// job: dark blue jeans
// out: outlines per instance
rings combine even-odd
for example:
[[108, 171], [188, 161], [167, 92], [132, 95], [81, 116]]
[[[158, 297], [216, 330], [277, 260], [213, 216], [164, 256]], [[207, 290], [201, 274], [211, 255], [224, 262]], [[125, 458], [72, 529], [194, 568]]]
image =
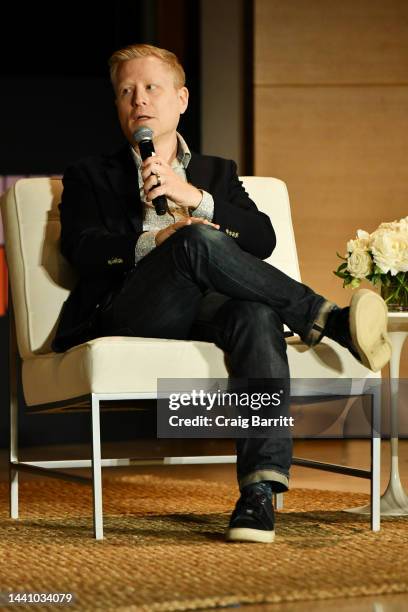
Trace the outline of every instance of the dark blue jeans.
[[[192, 339], [213, 342], [226, 353], [230, 377], [235, 378], [274, 379], [290, 379], [283, 328], [284, 323], [308, 344], [316, 343], [316, 331], [311, 329], [332, 304], [305, 285], [294, 280], [276, 268], [241, 250], [232, 238], [210, 226], [194, 224], [182, 228], [141, 260], [127, 276], [122, 286], [100, 316], [100, 335], [132, 335], [136, 336], [179, 339]], [[290, 438], [245, 438], [237, 440], [237, 476], [240, 487], [262, 480], [269, 480], [276, 492], [287, 490], [292, 453], [292, 442]]]

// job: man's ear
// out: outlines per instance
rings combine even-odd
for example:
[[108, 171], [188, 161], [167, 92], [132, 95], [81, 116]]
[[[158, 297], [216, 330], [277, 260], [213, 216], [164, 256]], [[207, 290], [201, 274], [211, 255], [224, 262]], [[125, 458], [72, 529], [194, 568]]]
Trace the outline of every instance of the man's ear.
[[184, 86], [178, 90], [178, 94], [180, 105], [180, 113], [183, 114], [187, 110], [189, 97], [189, 93], [188, 88]]

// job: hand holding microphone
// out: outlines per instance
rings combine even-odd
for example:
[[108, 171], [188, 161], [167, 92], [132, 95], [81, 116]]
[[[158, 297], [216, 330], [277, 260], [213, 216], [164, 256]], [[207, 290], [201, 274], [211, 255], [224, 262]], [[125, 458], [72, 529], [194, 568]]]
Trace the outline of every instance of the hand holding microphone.
[[[143, 161], [148, 158], [156, 155], [152, 139], [153, 137], [153, 131], [147, 127], [143, 126], [137, 129], [133, 136], [139, 147], [140, 154]], [[160, 195], [152, 200], [157, 215], [164, 215], [168, 210], [166, 197], [164, 195]], [[161, 180], [160, 175], [156, 173], [156, 185], [161, 187]]]
[[152, 201], [158, 215], [164, 214], [167, 210], [167, 203], [166, 196], [173, 202], [182, 207], [195, 209], [201, 201], [202, 197], [202, 192], [179, 176], [165, 160], [156, 155], [152, 140], [153, 136], [153, 132], [149, 127], [141, 126], [134, 134], [134, 139], [138, 143], [141, 156], [143, 161], [142, 174], [147, 201]]

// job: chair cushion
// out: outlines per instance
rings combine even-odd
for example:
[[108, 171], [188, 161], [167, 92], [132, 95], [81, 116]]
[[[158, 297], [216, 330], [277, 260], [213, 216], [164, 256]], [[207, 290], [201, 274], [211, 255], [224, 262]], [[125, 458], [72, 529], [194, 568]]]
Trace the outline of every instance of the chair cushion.
[[227, 373], [224, 363], [224, 353], [212, 343], [150, 338], [111, 336], [95, 339], [72, 348], [64, 353], [50, 353], [33, 357], [23, 361], [22, 375], [25, 400], [28, 406], [64, 400], [92, 393], [157, 393], [157, 378], [227, 378]]
[[[227, 378], [228, 374], [225, 365], [223, 352], [213, 344], [205, 342], [111, 336], [96, 339], [72, 348], [65, 353], [50, 353], [23, 360], [23, 385], [26, 404], [30, 406], [66, 400], [92, 393], [102, 394], [117, 393], [157, 393], [157, 378]], [[288, 340], [288, 355], [292, 378], [309, 378], [367, 377], [367, 370], [352, 357], [347, 350], [326, 339], [311, 349], [295, 337]]]

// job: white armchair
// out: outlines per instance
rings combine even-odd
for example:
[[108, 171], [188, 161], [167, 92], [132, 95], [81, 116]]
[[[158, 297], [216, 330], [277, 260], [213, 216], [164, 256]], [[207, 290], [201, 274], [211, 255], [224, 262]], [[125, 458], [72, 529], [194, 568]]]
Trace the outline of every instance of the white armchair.
[[[19, 180], [3, 197], [1, 202], [14, 317], [10, 317], [11, 325], [11, 413], [10, 498], [11, 516], [18, 519], [18, 472], [23, 471], [65, 477], [59, 469], [90, 466], [92, 473], [94, 524], [94, 534], [97, 539], [103, 538], [101, 467], [136, 463], [130, 459], [101, 459], [99, 408], [101, 401], [154, 399], [157, 395], [157, 378], [224, 378], [228, 376], [222, 351], [211, 343], [131, 337], [106, 337], [95, 339], [58, 354], [51, 351], [51, 343], [61, 308], [75, 281], [75, 275], [59, 251], [59, 204], [62, 186], [60, 179], [36, 178]], [[17, 401], [15, 377], [16, 355], [13, 351], [15, 334], [22, 363], [22, 382], [26, 405], [29, 410], [62, 409], [76, 405], [92, 411], [92, 460], [77, 460], [24, 462], [19, 460], [17, 438]], [[278, 238], [277, 247], [268, 261], [299, 281], [300, 275], [287, 191], [284, 182], [273, 178], [243, 177], [245, 187], [260, 209], [270, 215]], [[326, 338], [314, 348], [307, 347], [297, 338], [289, 338], [288, 355], [292, 379], [362, 379], [378, 377], [356, 361], [347, 350]], [[374, 531], [379, 529], [379, 501], [380, 439], [372, 435], [371, 469], [367, 471], [297, 459], [293, 463], [371, 479], [371, 524]], [[164, 457], [162, 463], [215, 462], [234, 462], [236, 457], [224, 456], [200, 457]], [[374, 414], [378, 421], [380, 406], [378, 398], [374, 396]], [[70, 479], [84, 479], [70, 475]], [[131, 367], [137, 361], [138, 369]]]

